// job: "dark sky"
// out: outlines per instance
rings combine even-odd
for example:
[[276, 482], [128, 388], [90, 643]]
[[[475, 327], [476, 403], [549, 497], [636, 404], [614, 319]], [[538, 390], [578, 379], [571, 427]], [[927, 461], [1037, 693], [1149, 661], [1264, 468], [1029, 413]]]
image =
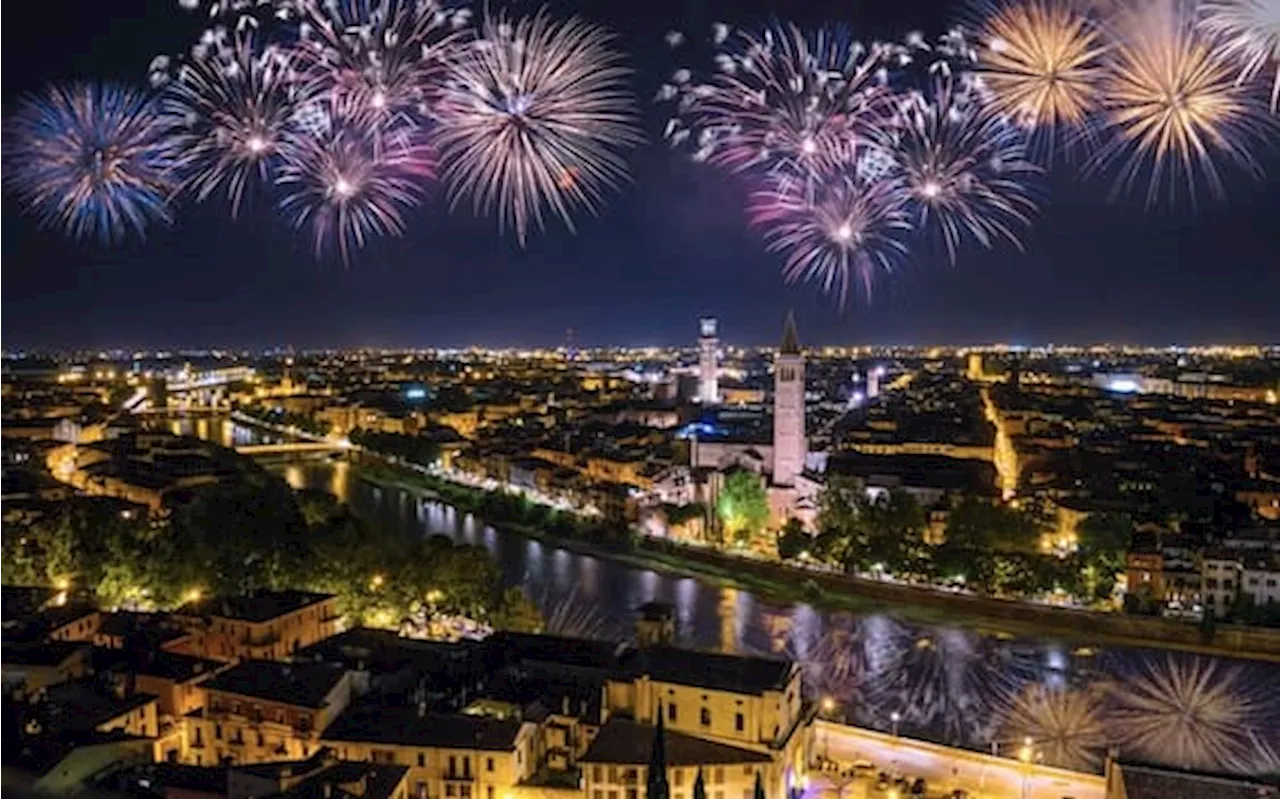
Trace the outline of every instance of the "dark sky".
[[[579, 11], [616, 29], [637, 70], [635, 81], [651, 142], [632, 158], [634, 184], [614, 197], [600, 219], [582, 217], [576, 237], [554, 227], [522, 249], [491, 220], [471, 218], [469, 209], [448, 213], [438, 190], [408, 218], [409, 235], [370, 246], [347, 267], [313, 259], [308, 245], [261, 203], [233, 224], [217, 202], [182, 207], [173, 228], [153, 230], [147, 242], [109, 251], [71, 244], [22, 217], [6, 195], [3, 210], [3, 343], [6, 349], [38, 347], [457, 345], [559, 344], [570, 327], [581, 344], [679, 343], [693, 340], [697, 314], [718, 314], [724, 339], [741, 344], [773, 341], [789, 307], [799, 316], [802, 338], [813, 343], [1128, 342], [1161, 344], [1280, 339], [1280, 179], [1262, 183], [1233, 175], [1228, 203], [1178, 211], [1144, 211], [1141, 195], [1108, 203], [1109, 179], [1081, 181], [1065, 169], [1050, 178], [1041, 214], [1026, 237], [1026, 251], [968, 249], [955, 267], [922, 247], [902, 271], [879, 282], [872, 297], [841, 310], [811, 287], [785, 287], [779, 276], [780, 261], [745, 224], [740, 186], [670, 150], [658, 139], [665, 113], [648, 103], [662, 77], [686, 62], [661, 40], [672, 27], [702, 37], [714, 21], [757, 26], [775, 17], [805, 23], [845, 22], [862, 38], [897, 35], [915, 27], [936, 34], [959, 8], [928, 0], [646, 0], [548, 1], [555, 12]], [[33, 23], [10, 22], [3, 39], [4, 105], [51, 78], [95, 77], [142, 81], [153, 54], [184, 51], [200, 26], [172, 0], [45, 0], [23, 7]], [[1271, 175], [1280, 174], [1280, 158], [1265, 155]]]

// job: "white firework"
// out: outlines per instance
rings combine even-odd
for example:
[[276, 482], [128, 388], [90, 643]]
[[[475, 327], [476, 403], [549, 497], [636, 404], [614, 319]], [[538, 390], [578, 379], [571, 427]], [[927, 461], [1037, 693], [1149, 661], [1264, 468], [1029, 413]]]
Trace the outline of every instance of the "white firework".
[[1168, 655], [1164, 658], [1142, 660], [1136, 672], [1118, 681], [1113, 692], [1114, 708], [1111, 718], [1121, 744], [1142, 756], [1185, 767], [1218, 770], [1247, 770], [1258, 762], [1259, 744], [1265, 737], [1264, 728], [1270, 717], [1271, 697], [1252, 692], [1241, 669], [1210, 658]]
[[1206, 31], [1222, 37], [1222, 51], [1239, 59], [1241, 64], [1239, 80], [1245, 82], [1268, 70], [1272, 72], [1271, 107], [1274, 112], [1280, 107], [1280, 0], [1205, 0], [1200, 6], [1200, 24]]

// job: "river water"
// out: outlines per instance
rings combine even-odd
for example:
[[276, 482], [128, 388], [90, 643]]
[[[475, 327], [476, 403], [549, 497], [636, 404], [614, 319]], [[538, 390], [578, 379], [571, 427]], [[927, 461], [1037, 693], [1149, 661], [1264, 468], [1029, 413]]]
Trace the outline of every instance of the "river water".
[[[344, 461], [309, 459], [273, 466], [294, 487], [326, 490], [344, 501], [367, 523], [392, 526], [413, 537], [438, 534], [485, 547], [499, 564], [506, 584], [523, 585], [548, 618], [552, 631], [621, 638], [629, 637], [637, 606], [657, 600], [674, 606], [680, 642], [700, 649], [791, 657], [802, 664], [810, 693], [834, 700], [838, 714], [864, 725], [973, 748], [1013, 750], [1030, 737], [1044, 762], [1079, 768], [1097, 768], [1106, 749], [1117, 746], [1123, 757], [1207, 770], [1256, 773], [1280, 771], [1280, 666], [1224, 658], [1017, 636], [953, 624], [924, 624], [908, 621], [903, 609], [880, 602], [859, 613], [828, 613], [806, 604], [775, 605], [744, 591], [595, 558], [492, 529], [470, 515], [400, 488], [378, 486], [359, 478], [358, 467]], [[218, 418], [175, 420], [172, 429], [229, 445], [265, 443], [279, 438]]]

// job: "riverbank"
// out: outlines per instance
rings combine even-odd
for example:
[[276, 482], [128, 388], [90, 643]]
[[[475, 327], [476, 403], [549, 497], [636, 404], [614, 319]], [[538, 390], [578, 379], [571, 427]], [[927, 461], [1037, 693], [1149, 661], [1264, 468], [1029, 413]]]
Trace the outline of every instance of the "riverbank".
[[476, 515], [498, 531], [533, 539], [556, 547], [642, 569], [698, 579], [712, 584], [749, 591], [774, 604], [808, 603], [823, 610], [861, 612], [889, 608], [906, 619], [926, 624], [959, 624], [995, 636], [1023, 636], [1069, 640], [1082, 646], [1113, 645], [1159, 648], [1280, 663], [1280, 630], [1219, 625], [1212, 640], [1205, 641], [1197, 626], [1164, 619], [1101, 613], [954, 593], [894, 583], [867, 580], [836, 573], [814, 571], [776, 562], [750, 559], [663, 540], [621, 536], [611, 543], [553, 534], [541, 526], [485, 517], [485, 491], [381, 463], [364, 463], [356, 476], [373, 484], [394, 486], [428, 499], [442, 501]]

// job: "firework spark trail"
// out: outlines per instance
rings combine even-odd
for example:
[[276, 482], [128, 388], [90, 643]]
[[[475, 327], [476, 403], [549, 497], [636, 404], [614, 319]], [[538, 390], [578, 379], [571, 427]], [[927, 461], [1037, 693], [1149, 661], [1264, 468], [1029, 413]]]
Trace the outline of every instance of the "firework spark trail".
[[399, 235], [404, 232], [403, 212], [421, 202], [424, 182], [434, 173], [430, 149], [420, 141], [419, 132], [411, 126], [395, 132], [375, 134], [365, 130], [341, 128], [329, 137], [297, 136], [290, 148], [290, 157], [281, 167], [278, 183], [287, 193], [280, 203], [281, 210], [297, 228], [311, 228], [314, 247], [318, 257], [334, 244], [344, 262], [348, 262], [352, 250], [363, 247], [369, 238], [376, 235]]
[[1108, 743], [1103, 704], [1105, 692], [1098, 686], [1075, 690], [1058, 689], [1039, 684], [1030, 684], [1000, 710], [1000, 741], [1011, 747], [1018, 747], [1028, 740], [1049, 765], [1085, 771], [1096, 770]]
[[896, 658], [889, 667], [880, 669], [873, 675], [867, 692], [869, 705], [881, 727], [891, 712], [898, 712], [904, 724], [931, 731], [951, 744], [989, 741], [997, 709], [1006, 698], [1019, 692], [1036, 671], [1033, 662], [1003, 645], [959, 629], [941, 629], [930, 635], [910, 635], [903, 639]]
[[1041, 171], [1027, 159], [1025, 136], [971, 88], [966, 89], [953, 79], [938, 79], [931, 94], [913, 93], [900, 102], [895, 161], [904, 178], [907, 192], [917, 213], [916, 228], [937, 227], [953, 264], [961, 241], [968, 236], [989, 249], [1001, 238], [1021, 248], [1019, 228], [1028, 226], [1036, 207], [1028, 185]]
[[757, 35], [738, 31], [729, 36], [716, 58], [719, 71], [706, 83], [696, 83], [683, 69], [662, 90], [659, 98], [676, 99], [678, 115], [668, 127], [668, 138], [676, 145], [691, 137], [697, 140], [695, 157], [736, 172], [759, 166], [799, 178], [847, 168], [858, 146], [874, 138], [888, 111], [887, 67], [895, 48], [885, 44], [862, 45], [823, 28], [809, 35], [794, 26], [777, 26]]
[[1200, 6], [1201, 17], [1200, 24], [1210, 35], [1221, 37], [1223, 52], [1238, 59], [1240, 63], [1238, 83], [1246, 83], [1269, 68], [1273, 73], [1270, 103], [1273, 112], [1280, 109], [1280, 0], [1203, 0]]
[[171, 221], [169, 201], [175, 186], [172, 174], [171, 147], [164, 121], [151, 97], [135, 89], [109, 84], [80, 83], [50, 87], [42, 94], [25, 98], [6, 128], [4, 181], [43, 226], [56, 227], [74, 239], [97, 238], [104, 243], [115, 243], [133, 234], [143, 238], [148, 224]]
[[1119, 163], [1119, 186], [1128, 187], [1143, 173], [1150, 172], [1147, 200], [1151, 205], [1167, 180], [1173, 193], [1184, 182], [1194, 202], [1197, 183], [1205, 182], [1216, 196], [1225, 195], [1218, 160], [1225, 157], [1258, 177], [1263, 173], [1250, 148], [1274, 129], [1273, 121], [1248, 88], [1234, 80], [1238, 70], [1233, 56], [1197, 24], [1187, 4], [1173, 0], [1146, 0], [1119, 14], [1116, 22], [1117, 42], [1104, 59], [1106, 69], [1103, 84], [1103, 125], [1111, 140], [1097, 152], [1093, 168]]
[[1113, 705], [1109, 718], [1122, 745], [1146, 757], [1191, 768], [1243, 770], [1256, 766], [1262, 753], [1256, 743], [1268, 736], [1264, 730], [1275, 709], [1274, 697], [1251, 691], [1241, 669], [1207, 657], [1167, 655], [1163, 659], [1149, 658], [1139, 663], [1133, 674], [1125, 674], [1115, 681], [1111, 697]]
[[399, 123], [429, 115], [436, 101], [452, 48], [462, 45], [468, 13], [462, 10], [449, 10], [433, 0], [297, 0], [293, 5], [301, 36], [296, 50], [310, 93], [327, 98], [333, 117], [372, 129], [392, 121]]
[[626, 181], [629, 172], [621, 151], [641, 141], [634, 104], [625, 82], [630, 73], [606, 30], [575, 18], [560, 23], [541, 13], [512, 21], [503, 16], [485, 17], [480, 38], [455, 55], [439, 106], [437, 142], [455, 206], [463, 196], [470, 196], [477, 212], [496, 212], [502, 229], [513, 227], [522, 244], [531, 226], [545, 227], [544, 214], [550, 210], [572, 230], [575, 207], [598, 213], [605, 190]]
[[598, 605], [585, 600], [575, 586], [568, 594], [553, 599], [547, 591], [543, 592], [542, 601], [537, 604], [542, 608], [545, 619], [545, 634], [593, 640], [615, 640], [616, 630], [612, 622], [601, 614]]
[[905, 184], [891, 176], [868, 182], [842, 176], [823, 177], [810, 183], [772, 175], [766, 188], [753, 193], [749, 210], [752, 221], [763, 229], [768, 248], [786, 254], [783, 276], [787, 282], [815, 282], [827, 293], [835, 293], [842, 304], [846, 301], [851, 282], [856, 279], [869, 296], [875, 273], [892, 270], [908, 251], [902, 237], [911, 229], [906, 206]]
[[989, 100], [997, 111], [1016, 119], [1025, 126], [1047, 132], [1052, 151], [1054, 133], [1063, 126], [1083, 130], [1095, 110], [1098, 85], [1102, 75], [1100, 59], [1106, 48], [1101, 34], [1078, 0], [1029, 0], [1025, 2], [1006, 2], [990, 10], [977, 26], [981, 46], [977, 51], [977, 71], [989, 93]]
[[247, 185], [254, 178], [266, 182], [274, 178], [272, 164], [288, 157], [289, 129], [301, 97], [297, 86], [289, 53], [270, 44], [260, 50], [251, 31], [222, 41], [204, 56], [180, 68], [176, 78], [165, 85], [162, 107], [172, 123], [178, 168], [186, 186], [202, 201], [225, 187], [233, 219], [237, 214]]

